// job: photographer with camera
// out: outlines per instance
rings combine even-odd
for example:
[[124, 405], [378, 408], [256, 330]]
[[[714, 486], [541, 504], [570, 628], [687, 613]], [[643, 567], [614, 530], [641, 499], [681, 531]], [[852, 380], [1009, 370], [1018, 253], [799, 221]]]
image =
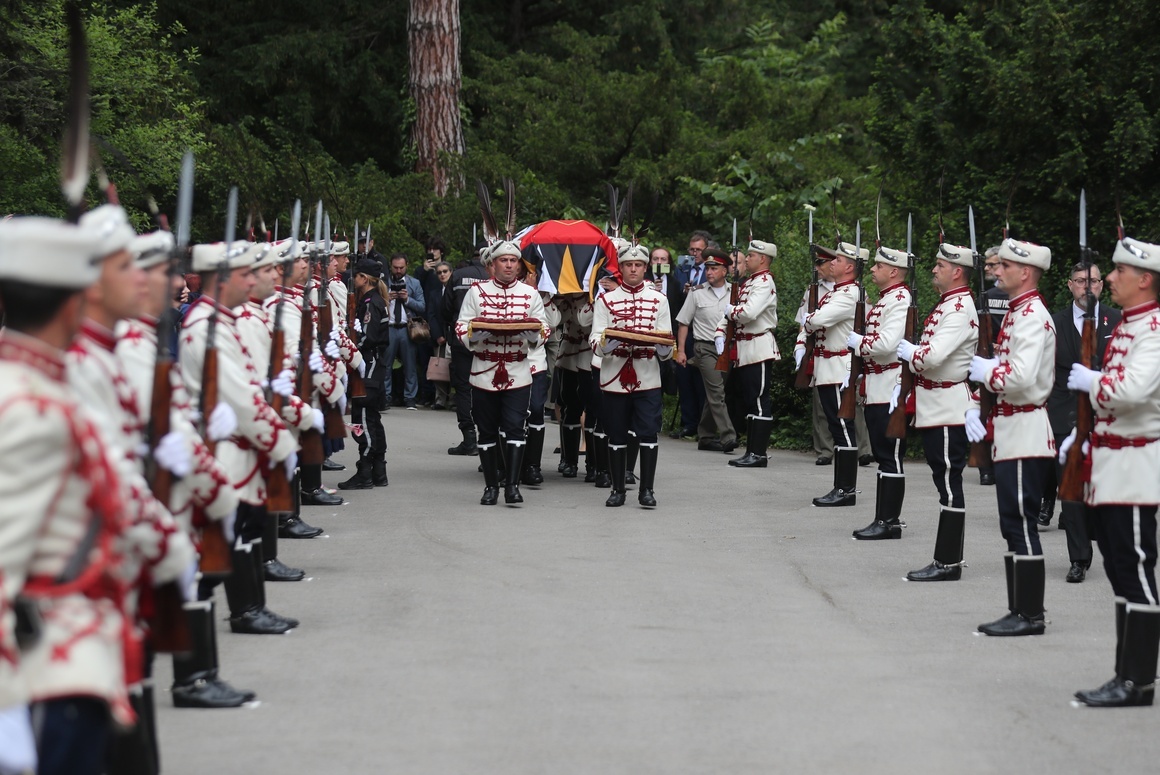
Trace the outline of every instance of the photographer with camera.
[[411, 341], [407, 324], [413, 319], [423, 320], [426, 310], [423, 290], [418, 280], [406, 274], [407, 258], [405, 254], [395, 252], [390, 259], [390, 274], [387, 284], [388, 340], [384, 356], [386, 371], [384, 378], [384, 392], [389, 403], [393, 401], [393, 364], [396, 358], [401, 360], [404, 380], [403, 395], [403, 405], [412, 410], [417, 409], [416, 402], [418, 387], [416, 356], [417, 344]]

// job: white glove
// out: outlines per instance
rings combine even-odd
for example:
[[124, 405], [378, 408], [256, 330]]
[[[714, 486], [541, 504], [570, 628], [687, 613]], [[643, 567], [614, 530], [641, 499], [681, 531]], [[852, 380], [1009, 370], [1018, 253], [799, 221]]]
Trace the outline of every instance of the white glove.
[[855, 352], [860, 350], [863, 339], [864, 341], [864, 336], [851, 331], [846, 340], [846, 346]]
[[897, 383], [893, 389], [889, 405], [889, 411], [892, 412], [897, 408], [901, 393], [901, 386]]
[[655, 350], [658, 356], [662, 359], [667, 358], [671, 354], [673, 347], [669, 345], [655, 344]]
[[296, 451], [292, 451], [283, 462], [286, 471], [287, 479], [292, 481], [298, 466], [298, 455]]
[[366, 371], [366, 361], [364, 360], [358, 364], [357, 370], [361, 377], [365, 377]]
[[193, 465], [191, 449], [185, 437], [180, 432], [172, 431], [164, 436], [158, 443], [154, 451], [154, 459], [159, 465], [179, 478], [187, 476], [192, 472]]
[[1060, 464], [1064, 464], [1068, 455], [1069, 450], [1074, 444], [1077, 438], [1077, 429], [1073, 428], [1069, 435], [1064, 439], [1059, 448], [1058, 460]]
[[965, 416], [965, 430], [969, 441], [973, 443], [982, 442], [986, 436], [986, 428], [980, 418], [980, 410], [976, 408], [971, 408], [966, 411]]
[[330, 357], [333, 360], [337, 360], [341, 359], [341, 350], [336, 341], [332, 338], [326, 342], [325, 347], [326, 355]]
[[337, 404], [336, 404], [340, 414], [345, 414], [347, 403], [347, 398], [345, 393], [340, 393], [337, 400]]
[[352, 322], [354, 330], [358, 333], [363, 333], [363, 326], [360, 318], [355, 317]]
[[312, 409], [311, 422], [313, 429], [321, 433], [324, 429], [325, 425], [323, 412], [318, 409]]
[[970, 380], [981, 383], [987, 383], [992, 372], [998, 363], [998, 358], [992, 358], [988, 359], [973, 355], [968, 374]]
[[313, 373], [321, 373], [324, 369], [324, 362], [321, 353], [316, 349], [309, 355], [308, 364]]
[[536, 330], [527, 331], [521, 332], [521, 336], [526, 339], [530, 343], [535, 344], [540, 338], [540, 331]]
[[611, 338], [607, 338], [601, 348], [602, 353], [605, 354], [609, 353], [621, 346], [623, 344], [617, 340]]
[[1089, 393], [1093, 383], [1101, 376], [1102, 372], [1089, 369], [1080, 363], [1073, 364], [1067, 380], [1067, 388], [1070, 390], [1085, 393]]
[[487, 340], [492, 336], [492, 332], [490, 331], [473, 330], [469, 337], [469, 341], [475, 343], [481, 342]]
[[273, 392], [285, 398], [289, 398], [294, 392], [294, 384], [295, 372], [289, 369], [281, 371], [271, 382], [270, 385]]
[[29, 709], [24, 705], [17, 705], [0, 710], [0, 772], [35, 772], [38, 766], [35, 741], [31, 725]]
[[805, 354], [805, 348], [798, 347], [794, 351], [795, 367], [795, 371], [800, 370]]
[[236, 508], [222, 518], [221, 523], [224, 536], [229, 544], [232, 546], [236, 537], [235, 530], [237, 512]]
[[724, 354], [726, 341], [725, 337], [720, 335], [715, 337], [714, 341], [717, 354], [720, 355]]
[[178, 582], [183, 598], [185, 602], [191, 602], [197, 600], [197, 588], [198, 564], [196, 560], [184, 569]]
[[188, 414], [188, 418], [191, 424], [195, 427], [197, 427], [201, 421], [201, 412], [196, 408], [190, 408]]
[[230, 405], [220, 401], [210, 414], [207, 430], [209, 437], [216, 442], [227, 439], [233, 435], [238, 426], [238, 417]]
[[900, 341], [897, 350], [897, 355], [900, 360], [909, 362], [912, 360], [917, 347], [908, 340], [904, 339]]
[[850, 380], [850, 375], [851, 374], [847, 373], [842, 382], [839, 389], [842, 391], [846, 390], [849, 386]]

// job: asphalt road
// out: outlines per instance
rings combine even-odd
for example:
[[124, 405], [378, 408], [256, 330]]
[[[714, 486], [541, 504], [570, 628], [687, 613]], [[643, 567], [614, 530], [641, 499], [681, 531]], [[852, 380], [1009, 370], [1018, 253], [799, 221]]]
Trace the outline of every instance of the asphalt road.
[[[994, 493], [968, 471], [966, 569], [960, 583], [905, 583], [904, 573], [930, 562], [937, 517], [935, 492], [924, 464], [910, 466], [903, 541], [862, 543], [849, 536], [873, 516], [873, 470], [860, 469], [861, 497], [854, 508], [816, 509], [809, 499], [829, 490], [831, 470], [815, 467], [812, 456], [775, 451], [766, 470], [742, 471], [726, 467], [726, 456], [665, 438], [661, 447], [656, 510], [639, 509], [632, 490], [623, 509], [604, 508], [605, 491], [557, 476], [549, 439], [545, 486], [525, 489], [522, 507], [481, 507], [477, 460], [445, 455], [458, 436], [449, 413], [392, 411], [387, 414], [389, 488], [354, 492], [344, 508], [307, 508], [306, 519], [327, 529], [326, 538], [282, 543], [282, 559], [309, 571], [309, 581], [268, 586], [271, 608], [302, 619], [302, 627], [285, 636], [235, 636], [219, 625], [224, 678], [259, 693], [257, 706], [233, 710], [176, 710], [169, 701], [170, 666], [157, 660], [159, 720], [165, 773], [865, 773], [1156, 772], [1160, 709], [1098, 710], [1073, 707], [1071, 694], [1111, 678], [1114, 642], [1111, 591], [1098, 565], [1082, 586], [1063, 583], [1068, 566], [1064, 534], [1046, 530], [1048, 633], [1038, 637], [996, 640], [975, 634], [975, 626], [1005, 613], [1006, 600]], [[349, 474], [326, 474], [330, 486]], [[337, 458], [352, 466], [350, 448]]]

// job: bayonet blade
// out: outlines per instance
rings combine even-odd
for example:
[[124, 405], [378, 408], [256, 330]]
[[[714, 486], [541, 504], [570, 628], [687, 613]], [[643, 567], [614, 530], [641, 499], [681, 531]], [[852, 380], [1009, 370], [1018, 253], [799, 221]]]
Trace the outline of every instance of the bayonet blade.
[[238, 186], [232, 186], [229, 192], [227, 207], [225, 233], [224, 237], [225, 245], [225, 253], [226, 257], [225, 262], [228, 263], [230, 250], [236, 234], [238, 197]]
[[331, 223], [329, 213], [324, 214], [324, 239], [325, 251], [328, 255], [332, 247], [331, 230]]
[[737, 246], [737, 219], [733, 217], [732, 234], [732, 238], [731, 249], [735, 249]]
[[370, 247], [372, 223], [368, 223], [366, 238], [367, 251], [369, 255]]
[[183, 253], [190, 241], [190, 227], [192, 208], [192, 200], [194, 185], [194, 159], [192, 151], [188, 150], [183, 155], [182, 164], [179, 181], [175, 227], [176, 249], [179, 254]]
[[813, 215], [815, 208], [807, 203], [806, 208], [808, 212], [808, 241], [811, 246], [814, 240]]
[[[352, 252], [356, 257], [361, 254], [358, 253], [359, 229], [359, 222], [357, 218], [354, 227], [354, 243]], [[352, 278], [353, 276], [353, 269], [352, 271]]]
[[912, 218], [912, 214], [908, 213], [907, 227], [906, 248], [908, 256], [912, 254], [912, 231], [913, 227]]
[[323, 225], [323, 204], [321, 199], [319, 199], [316, 208], [315, 225], [313, 237], [314, 247], [315, 251], [317, 251], [321, 238]]
[[856, 246], [855, 255], [856, 259], [860, 257], [860, 242], [861, 238], [860, 219], [856, 221], [855, 248]]
[[76, 2], [69, 2], [66, 7], [66, 24], [69, 34], [69, 89], [68, 106], [69, 116], [64, 136], [61, 160], [61, 188], [70, 210], [69, 218], [73, 223], [79, 220], [85, 192], [90, 176], [90, 103], [88, 49], [86, 37], [79, 7]]
[[292, 211], [291, 234], [291, 238], [295, 243], [298, 241], [300, 228], [301, 214], [301, 199], [296, 200]]
[[970, 245], [972, 252], [977, 254], [976, 237], [975, 224], [973, 210], [973, 206], [969, 206], [968, 211], [968, 219], [969, 231]]
[[1081, 189], [1079, 204], [1079, 244], [1081, 248], [1087, 248], [1086, 212], [1086, 194], [1084, 189]]
[[279, 220], [280, 219], [276, 218], [273, 238], [273, 242], [276, 243], [279, 241]]

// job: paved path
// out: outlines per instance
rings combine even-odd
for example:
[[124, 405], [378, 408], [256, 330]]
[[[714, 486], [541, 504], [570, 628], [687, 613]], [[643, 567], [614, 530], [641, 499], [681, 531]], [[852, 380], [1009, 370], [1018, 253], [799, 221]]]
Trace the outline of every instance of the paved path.
[[[1102, 711], [1072, 707], [1070, 695], [1112, 676], [1112, 594], [1100, 571], [1082, 585], [1065, 585], [1066, 549], [1062, 531], [1046, 532], [1048, 632], [1042, 637], [991, 640], [972, 631], [1005, 611], [1005, 593], [994, 494], [968, 472], [967, 571], [959, 583], [904, 583], [904, 571], [926, 565], [933, 549], [936, 503], [926, 467], [912, 464], [903, 541], [862, 543], [850, 538], [873, 514], [873, 473], [861, 468], [862, 499], [856, 508], [815, 510], [809, 499], [830, 489], [830, 470], [814, 467], [812, 456], [775, 452], [767, 471], [730, 470], [724, 456], [665, 439], [661, 447], [657, 510], [637, 508], [605, 509], [606, 491], [555, 475], [555, 457], [545, 454], [548, 482], [538, 491], [526, 487], [523, 507], [480, 507], [476, 460], [445, 456], [457, 433], [447, 413], [389, 411], [389, 488], [352, 493], [347, 507], [308, 510], [307, 519], [327, 529], [329, 538], [283, 543], [283, 559], [309, 570], [310, 582], [268, 586], [271, 608], [301, 618], [302, 627], [284, 637], [230, 635], [222, 622], [220, 639], [225, 678], [260, 695], [258, 707], [225, 711], [174, 710], [163, 689], [158, 700], [165, 773], [825, 773], [1156, 772], [1160, 708]], [[159, 659], [157, 685], [169, 686], [170, 665]]]

